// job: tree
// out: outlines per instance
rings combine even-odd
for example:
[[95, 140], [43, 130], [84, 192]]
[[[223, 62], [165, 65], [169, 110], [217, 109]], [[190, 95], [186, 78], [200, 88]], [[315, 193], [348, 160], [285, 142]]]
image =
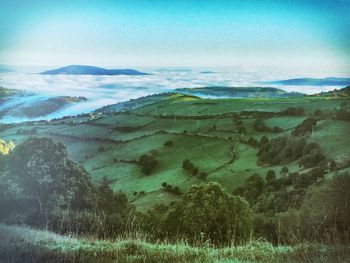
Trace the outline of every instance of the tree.
[[280, 174], [288, 174], [289, 173], [289, 169], [285, 166], [281, 169]]
[[114, 194], [112, 190], [109, 186], [109, 182], [107, 178], [105, 177], [104, 176], [100, 184], [97, 189], [98, 190], [97, 201], [98, 208], [99, 210], [108, 214], [109, 214], [113, 212], [113, 205], [112, 201]]
[[181, 227], [180, 231], [186, 234], [190, 237], [195, 238], [203, 235], [215, 243], [224, 243], [232, 241], [236, 242], [240, 242], [246, 239], [249, 234], [251, 219], [249, 204], [244, 200], [237, 196], [233, 196], [229, 194], [217, 183], [210, 182], [194, 186], [184, 195], [183, 200], [179, 203], [177, 212], [181, 211], [181, 213], [176, 216], [181, 223]]
[[262, 194], [265, 186], [265, 182], [264, 180], [259, 174], [255, 173], [247, 178], [244, 183], [244, 185], [236, 189], [233, 193], [235, 195], [239, 195], [245, 198], [251, 204], [253, 204], [256, 199]]
[[152, 155], [145, 154], [140, 156], [138, 163], [141, 166], [141, 170], [144, 174], [149, 175], [151, 174], [154, 169], [155, 169], [158, 164], [158, 162], [153, 155]]
[[328, 163], [328, 167], [330, 171], [336, 171], [337, 169], [337, 165], [335, 161], [335, 160], [331, 159], [333, 160], [330, 160]]
[[250, 137], [248, 140], [248, 144], [254, 146], [252, 147], [256, 147], [258, 145], [258, 141], [253, 137]]
[[315, 118], [309, 117], [311, 118], [307, 118], [299, 125], [292, 131], [292, 135], [295, 136], [303, 136], [308, 133], [311, 133], [313, 129], [316, 125], [317, 124], [317, 120]]
[[271, 183], [272, 181], [276, 180], [276, 175], [274, 170], [268, 170], [266, 175], [265, 179], [267, 183]]
[[61, 143], [55, 143], [51, 138], [33, 138], [25, 142], [16, 146], [7, 159], [4, 171], [12, 182], [17, 185], [24, 198], [35, 200], [37, 207], [37, 214], [34, 220], [47, 226], [52, 212], [56, 209], [83, 209], [90, 208], [94, 197], [93, 188], [89, 177], [85, 170], [67, 158], [67, 152], [65, 146]]
[[194, 165], [193, 164], [189, 159], [185, 159], [182, 164], [183, 169], [184, 169], [192, 173], [193, 169], [194, 169]]
[[306, 238], [311, 238], [319, 240], [323, 238], [327, 240], [331, 238], [337, 241], [339, 239], [344, 242], [349, 242], [350, 220], [350, 195], [349, 191], [350, 185], [350, 173], [344, 173], [336, 176], [334, 178], [329, 184], [323, 184], [319, 186], [314, 186], [308, 189], [308, 190], [303, 203], [300, 209], [302, 232]]
[[262, 146], [269, 142], [269, 140], [266, 136], [262, 136], [259, 142], [259, 145]]
[[165, 145], [163, 146], [170, 147], [174, 146], [174, 142], [171, 140], [169, 140], [165, 142], [164, 144]]
[[207, 178], [208, 174], [207, 172], [199, 172], [197, 176], [198, 178], [203, 180]]

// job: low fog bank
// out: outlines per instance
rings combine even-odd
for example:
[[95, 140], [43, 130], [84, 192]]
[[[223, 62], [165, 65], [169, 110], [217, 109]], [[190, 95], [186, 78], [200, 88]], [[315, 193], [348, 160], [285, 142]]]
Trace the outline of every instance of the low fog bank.
[[[252, 72], [248, 71], [240, 72], [233, 72], [226, 69], [185, 69], [159, 69], [147, 70], [153, 75], [135, 76], [103, 76], [81, 75], [43, 75], [30, 73], [16, 72], [16, 71], [0, 74], [0, 87], [16, 89], [28, 91], [33, 94], [0, 103], [0, 109], [23, 106], [28, 106], [39, 100], [47, 99], [59, 96], [84, 97], [88, 99], [86, 101], [68, 104], [56, 111], [40, 117], [30, 118], [13, 114], [5, 114], [0, 121], [8, 123], [33, 120], [59, 118], [64, 116], [90, 112], [103, 106], [144, 96], [157, 93], [171, 91], [180, 88], [191, 88], [211, 86], [243, 87], [252, 86], [265, 86], [257, 83], [267, 81], [299, 77], [302, 75], [295, 73], [291, 74], [264, 72]], [[291, 92], [300, 92], [306, 94], [311, 94], [335, 89], [337, 87], [331, 86], [293, 86], [267, 85], [271, 87], [276, 87]], [[302, 77], [324, 77], [322, 76], [313, 74], [309, 75], [303, 73]]]

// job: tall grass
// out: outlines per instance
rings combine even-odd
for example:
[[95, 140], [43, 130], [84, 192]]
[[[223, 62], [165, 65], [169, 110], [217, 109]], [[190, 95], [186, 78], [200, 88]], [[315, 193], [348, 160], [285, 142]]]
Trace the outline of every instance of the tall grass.
[[189, 262], [218, 262], [222, 263], [239, 262], [350, 262], [350, 248], [343, 246], [333, 246], [331, 247], [319, 244], [303, 244], [295, 246], [273, 246], [269, 243], [260, 241], [254, 241], [242, 246], [233, 246], [222, 248], [215, 248], [210, 246], [194, 247], [189, 245], [182, 241], [175, 243], [159, 242], [151, 243], [146, 241], [141, 237], [126, 237], [114, 240], [97, 240], [89, 237], [81, 238], [70, 236], [64, 236], [41, 230], [32, 229], [27, 227], [0, 225], [0, 236], [2, 240], [0, 243], [0, 262], [125, 262], [140, 263]]

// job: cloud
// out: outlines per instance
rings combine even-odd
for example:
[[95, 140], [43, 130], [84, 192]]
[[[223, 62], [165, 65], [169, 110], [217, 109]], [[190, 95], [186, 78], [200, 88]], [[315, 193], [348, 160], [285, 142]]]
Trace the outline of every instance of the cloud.
[[[200, 74], [205, 69], [168, 69], [152, 70], [153, 75], [137, 76], [93, 76], [85, 75], [81, 76], [73, 75], [48, 75], [32, 74], [13, 72], [0, 75], [0, 86], [29, 91], [33, 93], [48, 97], [57, 96], [85, 96], [89, 101], [70, 106], [45, 117], [47, 118], [58, 117], [66, 115], [71, 115], [94, 110], [108, 104], [111, 104], [151, 94], [170, 91], [179, 88], [190, 88], [208, 86], [259, 86], [261, 81], [266, 81], [299, 77], [318, 77], [313, 75], [308, 75], [276, 73], [247, 71], [239, 72], [228, 69], [216, 69], [210, 74]], [[289, 91], [295, 91], [309, 94], [323, 91], [331, 90], [335, 87], [276, 86], [279, 88]], [[36, 99], [35, 95], [32, 99]]]

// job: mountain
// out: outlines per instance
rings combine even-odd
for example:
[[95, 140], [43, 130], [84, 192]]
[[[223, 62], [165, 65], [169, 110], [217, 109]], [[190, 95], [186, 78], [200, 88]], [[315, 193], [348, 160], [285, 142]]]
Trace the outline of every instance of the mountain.
[[264, 82], [268, 84], [282, 85], [303, 86], [346, 86], [350, 85], [350, 78], [349, 78], [348, 78], [326, 77], [328, 78], [299, 78], [283, 80], [268, 82]]
[[186, 88], [178, 89], [175, 91], [185, 94], [197, 96], [202, 97], [214, 97], [221, 98], [219, 97], [234, 98], [245, 98], [266, 97], [272, 98], [279, 97], [290, 97], [301, 96], [304, 94], [293, 92], [289, 93], [280, 89], [276, 88], [268, 87], [227, 87], [215, 86], [213, 87], [191, 88]]
[[150, 74], [131, 69], [107, 69], [93, 66], [75, 65], [69, 65], [71, 66], [62, 67], [57, 69], [45, 71], [39, 74], [48, 75], [57, 75], [61, 74], [66, 75], [148, 75]]

